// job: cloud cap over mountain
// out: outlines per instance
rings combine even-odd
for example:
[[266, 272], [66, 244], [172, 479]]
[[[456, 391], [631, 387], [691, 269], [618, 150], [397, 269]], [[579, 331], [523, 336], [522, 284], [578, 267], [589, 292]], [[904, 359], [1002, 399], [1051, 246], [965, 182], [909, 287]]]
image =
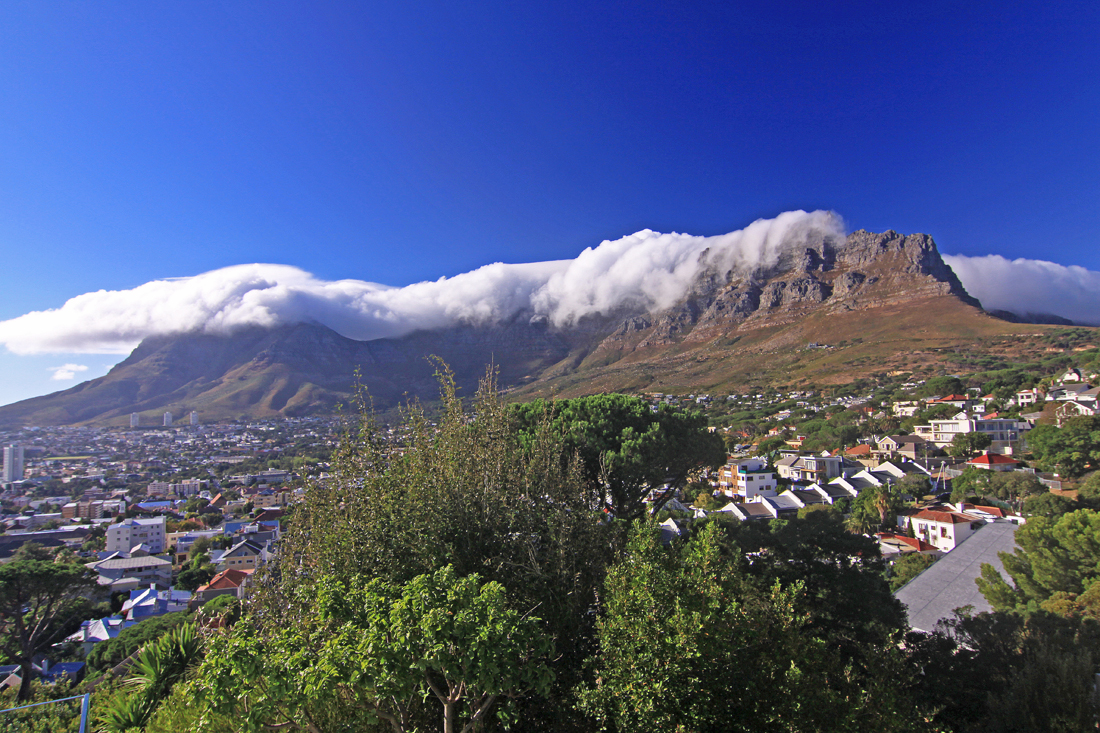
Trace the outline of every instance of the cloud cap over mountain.
[[647, 230], [587, 249], [575, 259], [521, 264], [494, 263], [456, 276], [399, 287], [358, 280], [323, 281], [296, 267], [268, 264], [237, 265], [185, 278], [157, 280], [129, 290], [91, 292], [70, 299], [61, 308], [34, 312], [0, 323], [0, 341], [15, 353], [127, 353], [146, 336], [197, 331], [225, 333], [246, 325], [268, 326], [309, 321], [321, 323], [351, 338], [363, 340], [404, 335], [415, 330], [437, 328], [460, 322], [483, 322], [506, 318], [525, 309], [546, 315], [559, 326], [586, 315], [609, 312], [626, 304], [652, 310], [667, 308], [683, 295], [705, 266], [743, 271], [774, 264], [785, 250], [814, 238], [844, 236], [840, 218], [829, 211], [793, 212], [755, 222], [744, 229], [712, 237], [657, 233]]
[[[59, 308], [29, 313], [0, 323], [0, 341], [13, 353], [127, 353], [148, 336], [188, 332], [228, 333], [243, 326], [317, 322], [358, 340], [400, 336], [419, 329], [432, 329], [463, 322], [480, 323], [507, 318], [523, 310], [546, 315], [556, 325], [563, 326], [587, 315], [608, 313], [625, 306], [653, 311], [668, 308], [685, 295], [704, 268], [745, 274], [774, 265], [785, 251], [819, 239], [844, 237], [841, 217], [827, 211], [796, 211], [754, 222], [742, 230], [711, 237], [643, 231], [584, 250], [575, 259], [521, 264], [494, 263], [457, 276], [396, 287], [360, 280], [323, 281], [293, 266], [269, 264], [236, 265], [190, 277], [153, 281], [129, 290], [91, 292], [72, 298]], [[993, 254], [985, 257], [944, 256], [969, 292], [987, 307], [1020, 313], [1052, 313], [1082, 322], [1100, 322], [1100, 273], [1036, 260], [1009, 260]]]

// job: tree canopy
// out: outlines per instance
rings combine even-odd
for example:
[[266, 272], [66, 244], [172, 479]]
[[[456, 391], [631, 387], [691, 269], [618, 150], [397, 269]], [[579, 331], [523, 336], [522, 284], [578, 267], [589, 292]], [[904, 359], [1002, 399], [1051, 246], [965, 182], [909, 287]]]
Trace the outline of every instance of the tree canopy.
[[14, 560], [0, 566], [0, 648], [8, 658], [22, 667], [22, 681], [19, 699], [25, 699], [30, 690], [30, 666], [34, 655], [73, 631], [83, 618], [82, 614], [90, 606], [83, 596], [95, 586], [94, 574], [64, 550], [53, 555], [34, 543], [27, 543], [16, 554]]
[[[543, 421], [549, 419], [550, 427], [563, 442], [566, 455], [578, 454], [586, 480], [601, 492], [603, 502], [616, 518], [630, 520], [646, 514], [645, 498], [653, 491], [669, 485], [673, 490], [683, 488], [693, 474], [707, 467], [716, 468], [726, 461], [725, 446], [720, 436], [708, 431], [705, 417], [697, 411], [680, 411], [663, 404], [655, 411], [641, 398], [620, 394], [605, 394], [550, 402], [540, 400], [513, 406], [512, 411], [519, 423], [521, 438], [526, 444], [532, 441]], [[658, 512], [673, 494], [669, 490], [653, 504], [652, 513]]]

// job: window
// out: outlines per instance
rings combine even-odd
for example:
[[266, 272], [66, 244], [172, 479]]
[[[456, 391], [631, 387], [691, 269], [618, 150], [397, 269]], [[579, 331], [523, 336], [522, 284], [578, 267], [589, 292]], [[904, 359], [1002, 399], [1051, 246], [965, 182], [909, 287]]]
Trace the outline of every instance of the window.
[[947, 538], [948, 534], [947, 528], [945, 527], [941, 527], [940, 530], [940, 534], [941, 538]]

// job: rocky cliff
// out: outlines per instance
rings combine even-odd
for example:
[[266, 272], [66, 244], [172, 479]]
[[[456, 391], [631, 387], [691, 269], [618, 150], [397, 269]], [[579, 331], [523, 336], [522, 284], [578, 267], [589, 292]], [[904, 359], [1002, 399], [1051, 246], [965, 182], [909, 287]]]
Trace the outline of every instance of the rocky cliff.
[[912, 334], [913, 310], [950, 312], [953, 329], [969, 319], [985, 324], [990, 321], [942, 259], [929, 235], [857, 231], [844, 238], [823, 238], [782, 253], [777, 260], [749, 271], [722, 271], [706, 262], [685, 296], [670, 309], [654, 313], [626, 309], [554, 327], [544, 315], [519, 312], [503, 323], [461, 325], [392, 339], [354, 341], [318, 324], [294, 324], [271, 329], [247, 328], [227, 336], [196, 333], [147, 339], [109, 374], [58, 393], [0, 407], [0, 424], [123, 423], [132, 412], [145, 413], [147, 424], [166, 409], [181, 414], [197, 409], [205, 420], [226, 417], [264, 417], [328, 412], [351, 399], [356, 379], [368, 389], [378, 408], [388, 408], [408, 395], [431, 399], [436, 393], [434, 354], [449, 363], [464, 390], [472, 391], [490, 363], [499, 371], [501, 383], [534, 394], [550, 386], [573, 393], [611, 389], [637, 389], [671, 383], [712, 385], [738, 379], [734, 363], [752, 364], [751, 353], [795, 352], [825, 332], [873, 332], [880, 341], [902, 342]]

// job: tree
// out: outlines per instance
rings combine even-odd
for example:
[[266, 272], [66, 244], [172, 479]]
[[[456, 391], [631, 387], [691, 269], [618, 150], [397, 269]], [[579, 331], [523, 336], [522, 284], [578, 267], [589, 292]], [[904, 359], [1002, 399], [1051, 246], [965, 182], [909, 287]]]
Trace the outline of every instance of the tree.
[[10, 660], [20, 665], [22, 677], [19, 699], [24, 701], [30, 692], [31, 664], [35, 654], [63, 638], [82, 618], [80, 613], [87, 605], [84, 595], [96, 586], [95, 575], [68, 554], [60, 552], [52, 556], [34, 543], [27, 543], [17, 552], [13, 561], [0, 566], [0, 649]]
[[889, 582], [891, 591], [895, 592], [905, 585], [935, 562], [936, 558], [930, 555], [913, 552], [902, 555], [893, 563]]
[[[685, 544], [663, 547], [654, 526], [636, 523], [622, 560], [608, 572], [604, 608], [599, 621], [600, 655], [592, 660], [594, 681], [582, 690], [579, 704], [604, 725], [624, 733], [659, 730], [701, 731], [892, 730], [906, 727], [905, 703], [896, 690], [898, 676], [887, 671], [901, 656], [896, 648], [888, 646], [871, 655], [877, 663], [874, 676], [848, 675], [836, 650], [807, 632], [805, 617], [798, 610], [802, 585], [761, 587], [739, 570], [739, 552], [727, 553], [717, 523], [709, 523]], [[729, 689], [735, 677], [737, 690]]]
[[955, 435], [947, 452], [954, 457], [965, 458], [969, 459], [978, 453], [989, 448], [992, 444], [992, 438], [988, 434], [974, 431]]
[[1100, 416], [1081, 416], [1069, 419], [1061, 429], [1050, 425], [1040, 425], [1028, 433], [1028, 443], [1035, 457], [1042, 467], [1058, 472], [1071, 478], [1075, 478], [1100, 467]]
[[[399, 444], [365, 412], [347, 431], [333, 457], [333, 473], [327, 482], [311, 484], [280, 541], [280, 555], [262, 571], [249, 604], [253, 611], [241, 619], [256, 640], [255, 653], [273, 676], [295, 676], [302, 654], [317, 653], [326, 637], [323, 629], [310, 626], [291, 639], [287, 633], [315, 616], [320, 579], [357, 589], [376, 578], [398, 586], [450, 564], [458, 577], [476, 575], [505, 587], [510, 607], [524, 612], [535, 608], [549, 637], [567, 640], [549, 663], [555, 677], [549, 695], [529, 695], [516, 702], [522, 729], [566, 731], [586, 725], [571, 705], [572, 692], [581, 677], [583, 660], [593, 652], [597, 595], [620, 528], [604, 516], [600, 494], [587, 482], [578, 462], [569, 457], [548, 418], [521, 438], [512, 410], [502, 402], [490, 374], [469, 407], [459, 399], [447, 370], [441, 369], [441, 415], [432, 422], [416, 404], [407, 407], [393, 433], [402, 436]], [[325, 712], [310, 702], [309, 694], [288, 681], [279, 693], [292, 701], [302, 694], [302, 709], [324, 718]], [[327, 697], [333, 719], [356, 719], [359, 709]]]
[[[1005, 572], [1012, 580], [1012, 586], [988, 563], [981, 564], [982, 576], [977, 582], [980, 590], [996, 611], [1032, 611], [1042, 608], [1053, 611], [1071, 609], [1074, 601], [1087, 595], [1100, 576], [1100, 512], [1087, 509], [1080, 509], [1055, 518], [1040, 516], [1033, 517], [1016, 531], [1015, 538], [1018, 549], [1014, 554], [1000, 553]], [[1089, 597], [1100, 593], [1099, 587]]]
[[[503, 586], [494, 582], [482, 584], [477, 576], [458, 578], [450, 565], [435, 573], [419, 576], [399, 587], [377, 578], [360, 587], [349, 588], [337, 581], [321, 580], [317, 624], [326, 636], [311, 655], [294, 655], [295, 679], [279, 682], [270, 678], [271, 673], [282, 672], [257, 664], [251, 642], [254, 630], [240, 623], [230, 635], [218, 640], [201, 675], [201, 693], [212, 709], [227, 715], [239, 710], [248, 730], [275, 725], [310, 731], [320, 729], [309, 708], [340, 699], [365, 712], [364, 720], [382, 720], [399, 733], [417, 729], [416, 711], [424, 698], [434, 696], [442, 707], [443, 733], [469, 733], [497, 715], [510, 720], [512, 710], [499, 708], [501, 702], [529, 691], [547, 693], [553, 675], [545, 661], [552, 645], [539, 626], [539, 619], [508, 609]], [[284, 640], [302, 647], [316, 646], [317, 638], [300, 627], [285, 629]], [[305, 685], [288, 696], [281, 685]]]
[[952, 485], [951, 502], [961, 502], [972, 496], [982, 496], [989, 495], [992, 490], [992, 477], [994, 472], [988, 470], [972, 467], [966, 467], [960, 475], [952, 479]]
[[513, 413], [519, 422], [521, 438], [525, 443], [531, 441], [540, 422], [549, 419], [552, 430], [562, 439], [567, 455], [579, 454], [585, 477], [602, 495], [605, 506], [616, 518], [630, 520], [644, 516], [646, 512], [645, 499], [652, 491], [670, 487], [654, 503], [650, 511], [655, 515], [678, 489], [683, 488], [694, 474], [707, 467], [716, 468], [726, 461], [725, 446], [720, 436], [707, 430], [706, 418], [698, 411], [679, 411], [662, 404], [656, 412], [641, 398], [620, 394], [605, 394], [551, 402], [540, 400], [513, 406]]

